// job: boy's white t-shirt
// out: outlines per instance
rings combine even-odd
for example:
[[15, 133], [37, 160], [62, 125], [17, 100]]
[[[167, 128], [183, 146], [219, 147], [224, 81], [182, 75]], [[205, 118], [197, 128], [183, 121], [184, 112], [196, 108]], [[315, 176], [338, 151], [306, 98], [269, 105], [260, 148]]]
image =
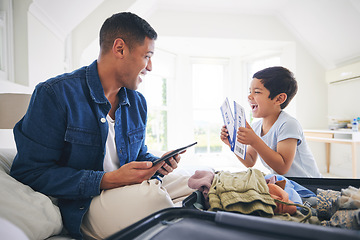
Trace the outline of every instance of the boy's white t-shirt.
[[[277, 143], [281, 141], [289, 138], [293, 138], [298, 140], [297, 144], [296, 153], [292, 164], [288, 172], [283, 176], [294, 177], [314, 177], [318, 178], [322, 176], [319, 171], [317, 165], [313, 156], [305, 140], [302, 128], [299, 122], [294, 118], [285, 112], [281, 111], [280, 115], [267, 134], [261, 136], [262, 123], [263, 121], [262, 119], [254, 123], [252, 127], [254, 131], [272, 150], [277, 151]], [[277, 173], [267, 165], [263, 159], [259, 156], [264, 166], [268, 168], [272, 173]]]
[[105, 172], [110, 172], [115, 170], [119, 168], [120, 166], [119, 160], [116, 149], [115, 136], [115, 128], [114, 130], [115, 121], [108, 115], [107, 114], [106, 118], [109, 127], [108, 132], [106, 143], [105, 155], [103, 164], [103, 168]]

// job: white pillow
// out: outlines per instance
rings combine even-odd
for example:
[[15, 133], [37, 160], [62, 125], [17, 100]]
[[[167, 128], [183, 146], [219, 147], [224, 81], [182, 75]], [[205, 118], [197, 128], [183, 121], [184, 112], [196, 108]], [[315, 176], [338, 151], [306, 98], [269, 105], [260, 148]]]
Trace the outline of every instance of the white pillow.
[[29, 239], [20, 228], [19, 228], [10, 222], [2, 218], [0, 218], [0, 238], [3, 239], [8, 239], [25, 240], [29, 240]]
[[58, 207], [51, 202], [50, 198], [17, 181], [9, 175], [10, 165], [12, 162], [14, 156], [14, 152], [5, 151], [1, 148], [0, 151], [0, 217], [9, 221], [21, 229], [26, 234], [29, 239], [45, 239], [53, 235], [59, 234], [63, 228], [61, 215]]
[[10, 169], [14, 158], [16, 154], [16, 149], [0, 149], [0, 171], [3, 171], [7, 173], [8, 174], [10, 174]]

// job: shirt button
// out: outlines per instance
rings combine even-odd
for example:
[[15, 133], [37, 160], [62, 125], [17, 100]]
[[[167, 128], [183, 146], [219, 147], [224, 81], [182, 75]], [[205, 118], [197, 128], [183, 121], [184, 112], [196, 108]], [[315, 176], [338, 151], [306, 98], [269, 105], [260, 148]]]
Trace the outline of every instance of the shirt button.
[[104, 118], [102, 118], [100, 119], [101, 123], [105, 123], [106, 121], [106, 119]]

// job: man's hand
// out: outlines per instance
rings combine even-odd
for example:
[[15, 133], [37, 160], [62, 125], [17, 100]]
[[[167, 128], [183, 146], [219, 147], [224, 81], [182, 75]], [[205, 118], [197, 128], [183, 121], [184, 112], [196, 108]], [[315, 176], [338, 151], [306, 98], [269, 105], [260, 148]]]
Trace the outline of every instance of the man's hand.
[[[182, 154], [186, 152], [186, 150], [185, 150], [180, 153], [170, 158], [169, 159], [157, 164], [157, 165], [154, 166], [160, 165], [161, 167], [159, 168], [157, 172], [163, 175], [167, 175], [172, 172], [172, 171], [178, 167], [178, 164], [181, 158], [180, 154]], [[164, 156], [173, 151], [169, 151], [162, 155]]]
[[105, 173], [102, 179], [100, 186], [101, 189], [110, 189], [123, 186], [135, 184], [140, 183], [145, 180], [150, 179], [155, 173], [161, 167], [163, 163], [160, 163], [154, 166], [153, 166], [152, 162], [148, 161], [142, 161], [144, 162], [137, 161], [133, 161], [122, 166], [118, 169], [114, 171]]

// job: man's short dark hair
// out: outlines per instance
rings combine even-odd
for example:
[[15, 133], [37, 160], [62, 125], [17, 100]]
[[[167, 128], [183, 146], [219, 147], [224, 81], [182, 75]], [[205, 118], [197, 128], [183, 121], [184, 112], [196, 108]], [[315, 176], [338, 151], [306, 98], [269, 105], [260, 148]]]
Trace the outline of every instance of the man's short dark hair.
[[253, 77], [259, 79], [266, 89], [270, 91], [269, 99], [274, 99], [278, 94], [283, 93], [287, 93], [287, 98], [285, 102], [280, 105], [281, 109], [284, 109], [289, 103], [296, 94], [298, 89], [297, 82], [292, 72], [283, 67], [278, 66], [274, 67], [270, 67], [259, 71], [254, 74]]
[[145, 37], [156, 40], [157, 34], [150, 24], [143, 19], [136, 15], [132, 13], [128, 12], [120, 12], [122, 13], [117, 13], [106, 19], [102, 26], [100, 30], [100, 46], [101, 50], [105, 53], [109, 51], [112, 47], [115, 39], [120, 38], [126, 43], [130, 50], [137, 45], [141, 45], [144, 43]]

